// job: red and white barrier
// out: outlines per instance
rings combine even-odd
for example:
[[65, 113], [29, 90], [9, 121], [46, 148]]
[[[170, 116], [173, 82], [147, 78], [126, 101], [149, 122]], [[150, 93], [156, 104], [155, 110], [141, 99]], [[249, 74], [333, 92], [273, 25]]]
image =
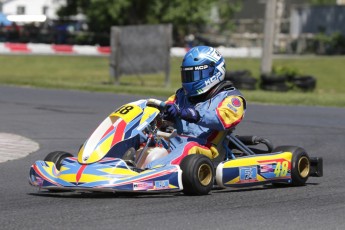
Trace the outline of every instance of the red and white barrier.
[[[223, 57], [227, 57], [246, 58], [260, 58], [262, 54], [262, 48], [260, 47], [235, 47], [237, 48], [229, 47], [216, 47], [217, 50], [221, 53]], [[186, 54], [187, 50], [186, 48], [174, 47], [172, 47], [170, 51], [171, 56], [182, 57]]]
[[[53, 54], [76, 55], [104, 56], [108, 56], [111, 52], [111, 48], [109, 47], [94, 46], [82, 45], [61, 45], [39, 44], [29, 43], [25, 44], [21, 43], [0, 43], [0, 54]], [[246, 57], [257, 58], [261, 57], [262, 50], [261, 47], [241, 47], [237, 48], [225, 47], [218, 47], [217, 50], [225, 57]], [[174, 57], [182, 57], [186, 54], [187, 50], [186, 48], [176, 47], [172, 47], [170, 51], [170, 55]]]
[[28, 44], [20, 43], [0, 43], [0, 53], [8, 54], [12, 53], [35, 54], [59, 54], [90, 55], [98, 56], [103, 55], [110, 55], [110, 47], [93, 46], [69, 45], [60, 45], [40, 44], [26, 43]]

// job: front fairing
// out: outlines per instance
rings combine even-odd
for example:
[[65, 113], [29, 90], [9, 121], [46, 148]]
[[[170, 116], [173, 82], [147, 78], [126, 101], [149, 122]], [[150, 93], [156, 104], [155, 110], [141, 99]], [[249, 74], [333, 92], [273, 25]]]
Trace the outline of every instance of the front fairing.
[[132, 170], [123, 160], [116, 158], [110, 158], [106, 157], [94, 164], [80, 164], [75, 157], [65, 158], [62, 164], [61, 170], [57, 170], [53, 162], [43, 161], [37, 161], [31, 166], [29, 182], [32, 186], [39, 187], [40, 189], [59, 190], [80, 190], [93, 191], [114, 192], [118, 191], [127, 192], [164, 192], [179, 191], [183, 189], [181, 176], [182, 172], [178, 165], [171, 165], [155, 169], [138, 172]]
[[138, 147], [140, 139], [145, 138], [143, 131], [157, 116], [159, 114], [159, 110], [155, 108], [146, 106], [147, 100], [141, 100], [124, 105], [109, 115], [97, 128], [86, 142], [81, 147], [78, 154], [78, 162], [82, 164], [90, 164], [99, 161], [105, 157], [112, 157], [121, 158], [126, 151], [131, 147]]

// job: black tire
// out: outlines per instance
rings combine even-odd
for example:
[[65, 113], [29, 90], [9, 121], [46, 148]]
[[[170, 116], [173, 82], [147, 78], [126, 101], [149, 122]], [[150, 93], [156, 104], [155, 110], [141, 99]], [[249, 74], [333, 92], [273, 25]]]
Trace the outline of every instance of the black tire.
[[62, 163], [63, 159], [67, 158], [68, 157], [73, 157], [73, 155], [67, 152], [61, 151], [56, 151], [49, 153], [44, 159], [44, 161], [48, 161], [53, 162], [58, 170], [62, 169], [61, 168]]
[[248, 90], [255, 90], [256, 88], [256, 83], [239, 83], [235, 84], [234, 82], [235, 87], [239, 89]]
[[253, 77], [249, 76], [246, 76], [241, 78], [237, 81], [240, 83], [257, 84], [255, 83], [257, 83], [257, 79]]
[[285, 83], [287, 80], [286, 76], [277, 76], [273, 74], [274, 75], [261, 75], [261, 81], [265, 84], [270, 84]]
[[[278, 146], [272, 151], [275, 152], [290, 152], [293, 154], [291, 162], [291, 176], [292, 180], [291, 185], [294, 186], [301, 186], [305, 185], [310, 173], [310, 161], [309, 157], [307, 153], [303, 148], [294, 146]], [[276, 182], [272, 184], [276, 185]]]
[[316, 85], [316, 81], [315, 77], [311, 76], [301, 76], [299, 77], [294, 77], [291, 81], [294, 85], [295, 86], [300, 89], [304, 91], [313, 91], [315, 89]]
[[240, 89], [251, 90], [255, 90], [256, 88], [257, 79], [253, 77], [252, 76], [250, 71], [246, 70], [241, 70], [237, 71], [227, 71], [225, 77], [225, 79], [229, 80], [233, 83], [236, 88]]
[[185, 157], [181, 162], [180, 166], [183, 172], [182, 175], [182, 181], [184, 189], [183, 188], [183, 193], [187, 195], [207, 195], [211, 190], [213, 186], [214, 182], [214, 167], [212, 161], [207, 157], [203, 155], [199, 154], [193, 154]]
[[267, 84], [262, 82], [260, 85], [260, 88], [264, 90], [271, 91], [283, 92], [287, 92], [289, 89], [289, 88], [285, 83], [281, 83]]
[[238, 78], [236, 79], [241, 78], [245, 76], [251, 76], [251, 72], [247, 70], [238, 70], [236, 71], [226, 71], [225, 78], [226, 79], [232, 80]]
[[233, 82], [236, 87], [242, 89], [255, 89], [256, 83], [257, 83], [257, 79], [254, 78], [250, 76], [245, 76], [240, 78], [235, 81], [235, 79]]

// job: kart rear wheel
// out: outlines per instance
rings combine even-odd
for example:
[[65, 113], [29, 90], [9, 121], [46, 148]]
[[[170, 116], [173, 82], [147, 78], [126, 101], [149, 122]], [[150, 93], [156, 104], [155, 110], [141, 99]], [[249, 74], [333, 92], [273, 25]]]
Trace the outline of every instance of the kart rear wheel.
[[184, 189], [183, 188], [183, 193], [187, 195], [207, 195], [211, 190], [213, 186], [214, 180], [214, 169], [212, 161], [207, 157], [203, 155], [199, 154], [193, 154], [185, 157], [181, 162], [180, 166], [183, 172], [182, 175], [182, 181]]
[[[302, 148], [294, 146], [277, 146], [273, 151], [273, 152], [277, 152], [281, 151], [286, 152], [290, 152], [293, 154], [291, 162], [291, 178], [292, 180], [291, 185], [296, 186], [304, 186], [309, 176], [311, 167], [310, 164], [310, 159], [306, 151]], [[277, 183], [273, 183], [273, 185], [278, 185]]]
[[49, 153], [44, 159], [44, 161], [48, 161], [53, 162], [58, 170], [62, 169], [61, 168], [62, 163], [63, 159], [67, 158], [68, 157], [73, 157], [73, 155], [67, 152], [61, 151], [56, 151]]

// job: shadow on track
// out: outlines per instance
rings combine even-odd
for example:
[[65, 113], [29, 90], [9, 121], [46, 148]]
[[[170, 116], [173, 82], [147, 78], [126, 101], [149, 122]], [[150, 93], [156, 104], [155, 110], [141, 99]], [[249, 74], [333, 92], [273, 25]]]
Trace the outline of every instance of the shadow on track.
[[[283, 189], [292, 188], [296, 187], [288, 184], [277, 184], [273, 185], [271, 184], [267, 184], [269, 185], [265, 185], [254, 187], [235, 188], [221, 189], [223, 188], [216, 188], [211, 191], [214, 193], [232, 193], [243, 192], [247, 192], [263, 190], [268, 190]], [[303, 186], [299, 186], [302, 187], [310, 185], [315, 186], [320, 184], [318, 183], [307, 183]]]
[[172, 193], [158, 194], [136, 193], [112, 193], [94, 192], [90, 193], [86, 192], [75, 192], [71, 191], [59, 192], [40, 191], [36, 193], [26, 193], [31, 196], [58, 198], [63, 198], [84, 199], [111, 199], [118, 198], [116, 199], [127, 198], [125, 199], [132, 198], [138, 199], [143, 198], [172, 198], [177, 196], [181, 193]]

